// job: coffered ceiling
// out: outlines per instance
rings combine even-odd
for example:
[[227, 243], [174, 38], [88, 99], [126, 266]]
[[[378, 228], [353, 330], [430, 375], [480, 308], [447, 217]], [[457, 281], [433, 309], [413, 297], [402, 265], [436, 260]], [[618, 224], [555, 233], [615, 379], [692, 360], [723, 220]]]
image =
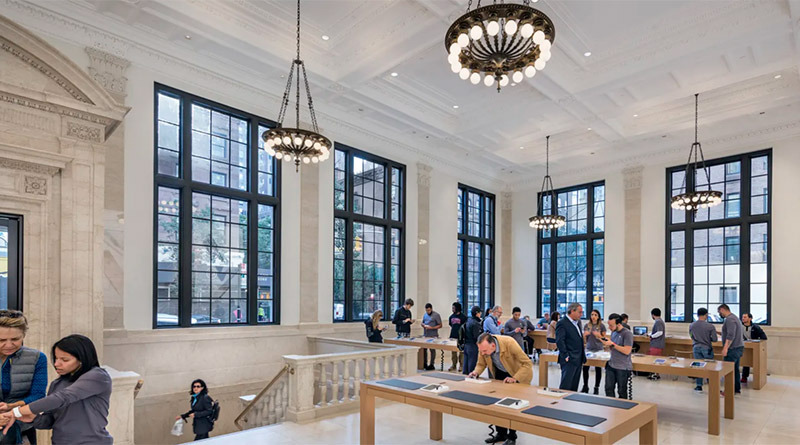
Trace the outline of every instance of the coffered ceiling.
[[[557, 28], [552, 58], [543, 72], [501, 91], [468, 83], [450, 71], [443, 42], [447, 26], [466, 10], [467, 0], [303, 0], [303, 52], [323, 130], [334, 119], [426, 155], [433, 162], [449, 162], [509, 184], [537, 180], [544, 160], [544, 137], [550, 133], [553, 169], [566, 172], [595, 165], [633, 163], [665, 151], [688, 150], [693, 134], [693, 94], [700, 91], [701, 141], [724, 143], [725, 139], [747, 132], [768, 132], [770, 128], [796, 128], [800, 113], [800, 1], [556, 0], [539, 0], [534, 6], [549, 15]], [[257, 87], [276, 97], [283, 93], [284, 76], [294, 55], [295, 4], [293, 0], [38, 0], [27, 3], [158, 49], [195, 65], [205, 60], [207, 71], [224, 64], [225, 74], [260, 79]], [[0, 0], [0, 4], [19, 4], [20, 0]]]

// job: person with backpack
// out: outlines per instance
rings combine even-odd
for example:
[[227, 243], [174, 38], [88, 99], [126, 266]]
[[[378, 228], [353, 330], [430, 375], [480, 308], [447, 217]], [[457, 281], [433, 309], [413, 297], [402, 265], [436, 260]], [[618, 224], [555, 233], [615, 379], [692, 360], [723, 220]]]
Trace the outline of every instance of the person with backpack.
[[462, 312], [462, 306], [460, 302], [454, 302], [452, 306], [452, 313], [449, 318], [449, 323], [451, 330], [449, 338], [457, 340], [457, 344], [459, 344], [459, 351], [452, 351], [452, 364], [448, 371], [453, 372], [461, 372], [463, 366], [464, 356], [462, 344], [460, 340], [459, 333], [461, 329], [466, 323], [468, 319]]
[[478, 359], [478, 353], [477, 340], [482, 332], [481, 323], [481, 310], [479, 306], [473, 306], [471, 309], [471, 316], [466, 323], [461, 329], [464, 333], [459, 335], [464, 341], [464, 361], [462, 373], [467, 375], [474, 370]]
[[208, 389], [206, 383], [201, 379], [197, 379], [192, 382], [190, 392], [191, 396], [190, 405], [191, 409], [187, 412], [181, 415], [177, 416], [175, 420], [183, 419], [186, 422], [188, 417], [193, 419], [193, 432], [195, 435], [195, 441], [209, 438], [209, 432], [213, 430], [214, 424], [219, 415], [219, 404], [208, 395]]

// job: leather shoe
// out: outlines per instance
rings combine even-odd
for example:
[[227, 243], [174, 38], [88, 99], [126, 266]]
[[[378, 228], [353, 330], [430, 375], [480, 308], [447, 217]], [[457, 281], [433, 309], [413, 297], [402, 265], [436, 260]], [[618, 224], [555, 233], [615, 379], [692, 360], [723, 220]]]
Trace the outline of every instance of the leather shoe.
[[504, 443], [503, 441], [503, 445], [514, 445], [516, 444], [516, 440], [514, 439], [507, 439]]
[[506, 437], [502, 436], [499, 437], [491, 436], [489, 438], [485, 439], [485, 443], [490, 444], [502, 442], [504, 442], [507, 440]]

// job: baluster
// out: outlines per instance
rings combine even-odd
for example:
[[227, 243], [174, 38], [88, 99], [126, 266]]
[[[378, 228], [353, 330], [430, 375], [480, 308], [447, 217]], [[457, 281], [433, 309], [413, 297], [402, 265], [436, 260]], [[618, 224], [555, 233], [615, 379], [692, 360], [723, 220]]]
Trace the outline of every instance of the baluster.
[[266, 411], [264, 416], [264, 420], [267, 425], [274, 423], [274, 402], [272, 398], [271, 394], [267, 394], [265, 397], [267, 401], [266, 406]]
[[360, 386], [361, 378], [360, 367], [361, 359], [356, 359], [354, 362], [354, 371], [353, 392], [353, 396], [351, 400], [359, 400]]
[[370, 365], [371, 359], [370, 357], [366, 357], [365, 359], [364, 357], [364, 368], [363, 379], [368, 381], [372, 380], [371, 373], [371, 369]]
[[398, 366], [399, 367], [401, 367], [401, 376], [405, 376], [408, 374], [407, 369], [407, 363], [405, 359], [405, 354], [398, 354], [397, 358]]
[[282, 411], [281, 420], [285, 420], [286, 411], [288, 406], [289, 400], [289, 395], [288, 384], [284, 384], [282, 390], [282, 397], [283, 395], [282, 404]]
[[384, 354], [383, 358], [384, 364], [383, 369], [384, 367], [384, 376], [388, 378], [391, 377], [391, 372], [390, 367], [389, 356]]
[[331, 382], [332, 388], [332, 396], [330, 404], [335, 404], [339, 402], [339, 381], [338, 362], [332, 362]]
[[350, 388], [350, 364], [354, 361], [350, 360], [345, 360], [344, 363], [343, 386], [342, 402], [347, 401], [351, 399]]
[[319, 374], [317, 383], [320, 395], [319, 406], [323, 406], [327, 404], [327, 371], [325, 363], [319, 363]]

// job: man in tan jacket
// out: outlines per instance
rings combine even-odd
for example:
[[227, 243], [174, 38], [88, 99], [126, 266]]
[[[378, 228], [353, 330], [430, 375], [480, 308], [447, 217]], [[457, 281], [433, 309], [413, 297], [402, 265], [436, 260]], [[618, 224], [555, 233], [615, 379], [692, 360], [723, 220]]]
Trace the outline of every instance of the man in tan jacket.
[[[478, 337], [477, 344], [479, 352], [478, 360], [474, 371], [468, 375], [472, 378], [477, 378], [487, 367], [492, 378], [507, 383], [515, 383], [530, 384], [533, 376], [533, 366], [530, 358], [524, 352], [517, 342], [512, 337], [504, 336], [496, 336], [485, 332]], [[496, 426], [497, 436], [493, 434], [484, 442], [489, 443], [503, 442], [504, 445], [514, 445], [517, 437], [516, 431]]]

